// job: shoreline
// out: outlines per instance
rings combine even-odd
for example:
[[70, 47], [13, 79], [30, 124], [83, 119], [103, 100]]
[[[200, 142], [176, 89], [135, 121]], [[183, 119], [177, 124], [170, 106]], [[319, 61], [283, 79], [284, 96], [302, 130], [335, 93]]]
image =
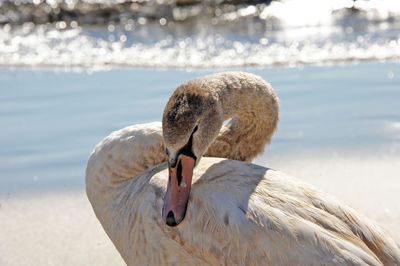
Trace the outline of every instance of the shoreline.
[[172, 71], [195, 72], [248, 71], [254, 71], [278, 69], [298, 69], [320, 67], [328, 67], [337, 66], [342, 67], [362, 65], [379, 65], [392, 64], [400, 67], [400, 57], [398, 58], [378, 59], [374, 58], [368, 59], [356, 59], [340, 60], [321, 62], [308, 62], [286, 63], [263, 65], [239, 65], [207, 67], [197, 66], [169, 66], [147, 65], [108, 64], [92, 66], [88, 65], [40, 65], [18, 64], [14, 65], [10, 64], [0, 64], [0, 70], [5, 71], [23, 71], [63, 73], [85, 73], [92, 74], [97, 72], [120, 71]]

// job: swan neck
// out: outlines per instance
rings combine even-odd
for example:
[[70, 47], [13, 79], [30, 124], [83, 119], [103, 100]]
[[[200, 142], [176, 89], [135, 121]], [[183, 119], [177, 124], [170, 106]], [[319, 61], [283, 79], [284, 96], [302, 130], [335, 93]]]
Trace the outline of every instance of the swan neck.
[[259, 77], [251, 74], [234, 72], [234, 73], [222, 73], [219, 79], [223, 82], [217, 86], [217, 96], [222, 108], [224, 120], [230, 119], [230, 121], [223, 126], [214, 142], [210, 146], [205, 156], [215, 156], [244, 161], [250, 161], [263, 152], [265, 145], [271, 141], [272, 136], [276, 129], [279, 119], [279, 106], [278, 99], [271, 86]]
[[142, 172], [168, 160], [165, 152], [165, 148], [161, 132], [161, 123], [151, 123], [139, 125], [131, 126], [112, 133], [96, 146], [88, 161], [86, 171], [86, 182], [88, 195], [96, 196], [94, 192], [101, 190], [103, 194], [109, 192], [114, 188], [118, 188], [126, 181], [134, 178]]

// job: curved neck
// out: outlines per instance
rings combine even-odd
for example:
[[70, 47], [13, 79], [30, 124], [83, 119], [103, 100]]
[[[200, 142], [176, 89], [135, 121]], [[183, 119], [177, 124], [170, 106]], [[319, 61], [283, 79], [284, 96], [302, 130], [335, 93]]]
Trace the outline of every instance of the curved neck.
[[136, 176], [142, 172], [167, 160], [164, 143], [162, 137], [161, 122], [130, 126], [114, 132], [97, 145], [91, 155], [87, 164], [86, 175], [87, 189], [92, 189], [103, 188], [106, 190], [110, 188], [115, 188], [119, 187], [121, 183]]
[[221, 157], [244, 161], [250, 161], [263, 152], [265, 145], [271, 141], [272, 136], [276, 129], [279, 119], [279, 106], [278, 99], [270, 85], [259, 77], [251, 74], [239, 72], [229, 72], [214, 75], [210, 82], [215, 82], [216, 84], [211, 86], [216, 88], [216, 95], [222, 107], [224, 120], [231, 119], [228, 123], [223, 126], [220, 131], [218, 136], [210, 146], [204, 156]]

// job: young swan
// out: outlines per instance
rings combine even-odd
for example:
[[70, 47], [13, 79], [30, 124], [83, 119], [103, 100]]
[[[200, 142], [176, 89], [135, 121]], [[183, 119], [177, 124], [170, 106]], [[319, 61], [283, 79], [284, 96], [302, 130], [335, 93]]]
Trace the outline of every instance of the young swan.
[[[192, 181], [193, 169], [207, 150], [206, 156], [220, 157], [243, 161], [250, 161], [257, 155], [263, 151], [265, 144], [269, 143], [279, 121], [279, 106], [277, 97], [270, 85], [260, 78], [251, 74], [240, 72], [230, 72], [211, 75], [192, 80], [178, 87], [170, 98], [164, 110], [162, 123], [164, 139], [168, 156], [169, 170], [169, 178], [163, 213], [163, 219], [169, 226], [175, 226], [181, 222], [185, 215]], [[229, 118], [232, 120], [221, 129], [224, 120]]]
[[[207, 76], [188, 82], [177, 89], [169, 100], [163, 116], [163, 123], [153, 123], [130, 126], [112, 133], [96, 146], [89, 159], [86, 171], [86, 190], [95, 214], [127, 265], [400, 265], [400, 248], [390, 236], [372, 221], [331, 197], [292, 177], [280, 172], [243, 161], [249, 161], [261, 152], [275, 130], [278, 122], [278, 101], [270, 86], [259, 77], [241, 72], [230, 72]], [[224, 158], [208, 158], [204, 156], [216, 156]], [[222, 122], [232, 117], [226, 125]]]

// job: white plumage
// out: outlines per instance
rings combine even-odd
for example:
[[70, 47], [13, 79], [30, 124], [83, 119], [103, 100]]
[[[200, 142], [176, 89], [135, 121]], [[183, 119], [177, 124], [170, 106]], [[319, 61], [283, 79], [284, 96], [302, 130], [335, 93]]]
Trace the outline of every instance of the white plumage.
[[[202, 158], [194, 170], [189, 202], [185, 218], [177, 227], [168, 227], [161, 216], [168, 179], [168, 169], [161, 123], [151, 123], [128, 127], [113, 133], [98, 144], [89, 159], [86, 173], [87, 195], [101, 224], [128, 265], [339, 265], [400, 265], [400, 252], [399, 247], [390, 236], [372, 221], [331, 197], [286, 174], [246, 162], [220, 158]], [[239, 127], [230, 127], [237, 131]]]

